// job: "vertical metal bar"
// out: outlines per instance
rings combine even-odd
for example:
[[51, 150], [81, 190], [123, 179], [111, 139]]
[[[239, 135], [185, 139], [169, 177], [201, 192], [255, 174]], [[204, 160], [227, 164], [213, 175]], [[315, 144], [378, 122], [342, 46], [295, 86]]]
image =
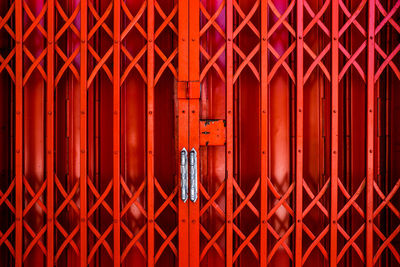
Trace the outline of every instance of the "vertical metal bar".
[[332, 94], [331, 114], [332, 118], [331, 143], [331, 197], [330, 240], [330, 266], [337, 266], [337, 218], [338, 196], [338, 145], [339, 141], [338, 136], [339, 121], [338, 117], [339, 109], [339, 80], [338, 76], [339, 70], [339, 42], [338, 38], [339, 34], [339, 0], [333, 0], [332, 3], [332, 72], [332, 89], [331, 96]]
[[[198, 82], [200, 78], [200, 63], [199, 44], [200, 24], [199, 26], [200, 20], [200, 0], [189, 0], [189, 41], [188, 43], [189, 59], [188, 65], [189, 69], [189, 82]], [[189, 98], [200, 98], [200, 88], [196, 86], [192, 87], [189, 87]]]
[[303, 0], [298, 0], [297, 5], [297, 73], [296, 108], [296, 165], [296, 204], [295, 215], [296, 219], [295, 234], [295, 266], [297, 267], [302, 265], [302, 211], [302, 202], [303, 200], [302, 195], [303, 187], [302, 183], [303, 179]]
[[260, 96], [261, 100], [260, 127], [261, 125], [260, 134], [261, 138], [260, 142], [261, 146], [261, 153], [260, 157], [261, 161], [261, 194], [260, 231], [260, 267], [267, 267], [267, 244], [268, 246], [267, 233], [268, 193], [267, 183], [268, 175], [268, 104], [268, 49], [267, 45], [268, 25], [268, 5], [267, 0], [261, 0], [261, 77], [261, 85], [260, 83], [261, 92]]
[[[189, 0], [189, 39], [188, 43], [189, 57], [189, 112], [189, 150], [190, 152], [193, 148], [199, 152], [199, 148], [200, 134], [199, 130], [200, 124], [199, 118], [200, 112], [200, 67], [199, 42], [200, 4], [200, 0]], [[189, 236], [190, 240], [189, 244], [190, 248], [189, 253], [189, 263], [191, 267], [196, 267], [200, 265], [200, 229], [199, 225], [200, 207], [200, 200], [195, 202], [189, 201]], [[197, 177], [200, 177], [200, 168], [197, 168]], [[199, 179], [197, 179], [197, 183], [199, 183]]]
[[22, 267], [23, 243], [23, 230], [22, 226], [23, 214], [23, 156], [22, 158], [23, 150], [23, 141], [22, 137], [23, 133], [23, 58], [22, 41], [23, 21], [22, 0], [16, 0], [15, 5], [15, 14], [16, 36], [16, 70], [15, 115], [15, 168], [16, 190], [15, 202], [16, 204], [16, 214], [15, 247], [16, 251], [15, 264], [18, 267]]
[[[187, 203], [191, 201], [184, 203], [179, 197], [178, 204], [178, 219], [179, 217], [178, 226], [178, 236], [179, 240], [178, 245], [179, 246], [178, 253], [178, 267], [184, 267], [189, 266], [189, 222], [188, 218], [189, 214], [188, 206]], [[177, 143], [178, 141], [179, 152], [184, 148], [188, 147], [188, 101], [186, 98], [178, 99], [178, 138]], [[187, 82], [178, 82], [178, 91], [185, 92], [187, 89]], [[181, 195], [181, 190], [178, 194]]]
[[147, 227], [148, 249], [148, 266], [150, 267], [154, 266], [154, 155], [154, 116], [153, 117], [154, 109], [154, 0], [148, 0], [147, 13], [147, 35], [148, 37], [147, 50], [147, 119], [147, 189], [148, 217], [147, 215], [148, 223]]
[[[379, 173], [383, 179], [385, 186], [386, 184], [385, 192], [390, 192], [392, 185], [390, 177], [390, 159], [389, 155], [390, 147], [388, 135], [388, 130], [390, 115], [390, 111], [388, 105], [388, 101], [390, 98], [390, 92], [393, 87], [391, 77], [391, 73], [388, 71], [386, 71], [386, 86], [382, 86], [381, 88], [383, 92], [378, 91], [378, 99], [380, 100], [378, 103], [378, 110], [377, 114], [378, 118], [378, 136], [384, 140], [384, 143], [381, 149], [380, 143], [381, 143], [378, 139], [378, 145], [377, 150], [379, 154], [376, 156], [377, 160], [381, 158], [380, 154], [384, 155], [384, 163], [378, 160], [378, 164], [377, 169]], [[391, 45], [392, 47], [394, 37], [393, 30], [391, 27], [387, 27], [386, 44], [386, 51], [391, 51]], [[385, 216], [386, 223], [385, 228], [386, 233], [391, 233], [391, 225], [392, 225], [390, 213], [386, 213]], [[387, 256], [383, 264], [385, 266], [390, 266], [392, 256]], [[392, 6], [394, 1], [389, 0], [389, 5]], [[383, 123], [380, 121], [383, 120]]]
[[80, 156], [80, 239], [81, 246], [80, 248], [81, 266], [87, 266], [87, 113], [87, 42], [87, 14], [88, 0], [81, 0], [81, 42], [80, 55], [81, 59], [80, 72], [80, 113], [80, 147], [81, 151]]
[[[178, 3], [178, 77], [178, 91], [177, 95], [178, 99], [178, 119], [177, 123], [178, 127], [178, 136], [177, 140], [178, 146], [178, 152], [185, 148], [190, 151], [188, 139], [188, 103], [187, 96], [189, 72], [188, 68], [189, 64], [188, 37], [189, 39], [188, 32], [189, 27], [188, 23], [189, 13], [189, 0], [180, 0]], [[179, 199], [178, 204], [178, 249], [178, 263], [179, 267], [184, 267], [189, 266], [189, 213], [188, 204]]]
[[[73, 186], [71, 182], [72, 181], [71, 177], [74, 172], [74, 168], [75, 156], [73, 152], [74, 150], [74, 142], [73, 142], [75, 134], [73, 130], [74, 121], [73, 110], [74, 103], [73, 90], [73, 86], [67, 87], [66, 98], [66, 119], [65, 117], [66, 125], [67, 141], [68, 147], [67, 152], [68, 150], [68, 163], [66, 187], [69, 191]], [[73, 214], [69, 214], [68, 221], [73, 221], [74, 219]], [[78, 224], [80, 221], [78, 218]], [[79, 43], [80, 45], [80, 40]]]
[[[189, 246], [189, 265], [192, 267], [196, 267], [200, 265], [200, 249], [199, 214], [200, 216], [199, 210], [200, 200], [195, 202], [189, 201], [189, 241], [190, 239]], [[200, 107], [199, 109], [200, 102], [198, 98], [190, 98], [189, 101], [189, 145], [190, 151], [193, 147], [197, 151], [199, 151], [199, 142], [200, 138], [199, 131], [199, 117]], [[196, 90], [195, 94], [200, 94], [200, 89], [199, 82], [189, 82], [190, 87], [189, 88], [190, 91]], [[197, 168], [197, 177], [200, 177], [199, 168]], [[199, 183], [199, 179], [197, 179], [197, 183]], [[189, 93], [192, 94], [193, 92]]]
[[374, 118], [374, 74], [375, 70], [374, 66], [375, 34], [375, 0], [368, 0], [368, 40], [367, 45], [368, 49], [367, 60], [367, 129], [367, 172], [366, 199], [367, 197], [366, 206], [366, 266], [369, 267], [373, 266], [373, 209], [373, 193], [374, 171], [374, 133], [375, 129]]
[[233, 0], [227, 0], [226, 5], [226, 33], [227, 37], [226, 54], [226, 179], [227, 177], [226, 184], [226, 266], [232, 266], [233, 262], [233, 190], [233, 178], [234, 180], [233, 171], [233, 70], [233, 30]]
[[[385, 179], [385, 183], [387, 187], [386, 192], [390, 192], [390, 188], [392, 187], [391, 173], [392, 169], [391, 158], [392, 160], [391, 153], [392, 152], [391, 145], [391, 131], [393, 128], [391, 124], [392, 110], [392, 106], [390, 102], [392, 98], [391, 95], [394, 87], [392, 83], [391, 77], [391, 73], [387, 71], [386, 76], [388, 86], [385, 88], [384, 95], [383, 105], [384, 113], [384, 132], [383, 132], [385, 143], [384, 150], [385, 148], [385, 156], [384, 167], [385, 171], [384, 175]], [[387, 51], [390, 51], [393, 43], [394, 37], [394, 32], [392, 28], [387, 29], [389, 32], [387, 42]], [[387, 223], [386, 226], [386, 232], [389, 233], [391, 229], [391, 223]], [[386, 213], [386, 220], [389, 222], [391, 218], [390, 213]], [[390, 265], [390, 257], [387, 257], [386, 266]]]
[[114, 0], [113, 7], [114, 17], [113, 26], [114, 30], [113, 35], [114, 39], [113, 50], [113, 152], [114, 150], [113, 157], [113, 218], [114, 250], [114, 266], [116, 267], [120, 266], [120, 194], [120, 16], [121, 6], [120, 0]]
[[[100, 142], [101, 129], [100, 125], [101, 107], [100, 102], [101, 94], [101, 90], [100, 86], [95, 86], [94, 85], [93, 90], [95, 93], [95, 99], [96, 97], [95, 106], [95, 137], [95, 145], [94, 154], [95, 175], [94, 179], [92, 178], [97, 184], [100, 180], [101, 165], [100, 154], [100, 146], [101, 140]], [[98, 215], [94, 220], [99, 220], [99, 219]], [[89, 242], [93, 240], [94, 239], [89, 239]]]
[[46, 159], [47, 192], [47, 266], [52, 267], [54, 264], [54, 115], [53, 117], [54, 111], [54, 26], [55, 22], [54, 9], [55, 7], [54, 0], [48, 0], [47, 21], [47, 37], [48, 41], [47, 52], [47, 102], [46, 139], [46, 149], [47, 147]]

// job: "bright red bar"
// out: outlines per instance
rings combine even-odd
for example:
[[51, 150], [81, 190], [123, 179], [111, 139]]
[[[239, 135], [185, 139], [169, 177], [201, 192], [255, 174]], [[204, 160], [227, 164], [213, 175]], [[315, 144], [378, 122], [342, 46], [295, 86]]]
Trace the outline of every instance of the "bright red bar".
[[226, 255], [226, 266], [232, 266], [233, 262], [233, 256], [234, 252], [233, 247], [233, 207], [234, 203], [233, 194], [233, 181], [234, 177], [233, 168], [233, 156], [235, 152], [233, 145], [233, 89], [234, 91], [233, 82], [233, 76], [234, 72], [233, 67], [234, 62], [233, 53], [233, 0], [227, 0], [226, 3], [226, 126], [226, 169], [226, 249], [225, 247]]
[[269, 134], [268, 130], [269, 120], [269, 111], [268, 102], [269, 102], [268, 83], [268, 14], [267, 10], [268, 6], [267, 0], [261, 0], [261, 51], [261, 74], [260, 99], [261, 97], [260, 114], [261, 125], [260, 134], [260, 141], [261, 149], [260, 147], [261, 169], [261, 188], [260, 195], [261, 201], [260, 210], [261, 208], [260, 217], [260, 267], [267, 267], [267, 248], [268, 242], [267, 227], [268, 223], [267, 219], [268, 207], [268, 171], [269, 150], [268, 145]]
[[[184, 148], [189, 154], [189, 100], [187, 99], [189, 87], [188, 79], [189, 81], [189, 45], [188, 47], [189, 31], [188, 19], [189, 11], [189, 0], [182, 0], [178, 2], [178, 74], [176, 103], [177, 109], [177, 131], [178, 135], [175, 139], [177, 143], [178, 152], [176, 150], [177, 156]], [[188, 200], [185, 202], [182, 201], [181, 196], [182, 191], [181, 186], [180, 156], [178, 156], [177, 165], [177, 173], [179, 190], [178, 199], [178, 246], [179, 250], [178, 257], [178, 266], [181, 267], [189, 266], [189, 253], [190, 249], [189, 244], [189, 207]]]
[[55, 218], [54, 213], [54, 205], [55, 201], [54, 196], [54, 126], [54, 92], [55, 88], [54, 77], [54, 43], [55, 31], [54, 27], [55, 23], [54, 8], [54, 0], [48, 0], [47, 4], [50, 7], [47, 11], [47, 85], [47, 106], [46, 110], [47, 114], [46, 119], [46, 166], [47, 188], [47, 262], [47, 266], [52, 267], [54, 266], [54, 243], [55, 239], [54, 228], [54, 222]]
[[[397, 89], [400, 81], [399, 0], [296, 0], [177, 0], [39, 0], [8, 0], [0, 5], [0, 65], [1, 95], [10, 99], [10, 105], [0, 106], [0, 143], [4, 148], [0, 173], [0, 256], [2, 266], [76, 266], [99, 266], [142, 265], [216, 266], [277, 265], [281, 267], [319, 264], [340, 265], [393, 266], [400, 263], [399, 247], [400, 187], [398, 160], [400, 93]], [[194, 147], [198, 153], [198, 198], [196, 203], [181, 200], [179, 154], [184, 147], [189, 152]]]
[[296, 154], [295, 158], [296, 162], [295, 167], [296, 192], [295, 197], [296, 208], [295, 209], [296, 216], [295, 217], [296, 222], [295, 227], [295, 254], [294, 265], [297, 267], [302, 265], [302, 238], [303, 226], [302, 222], [303, 216], [303, 154], [303, 87], [303, 36], [303, 0], [298, 0], [297, 5], [297, 51], [297, 62], [296, 85], [296, 112], [295, 110], [296, 118]]
[[[200, 157], [200, 95], [200, 66], [199, 43], [199, 11], [200, 0], [189, 0], [189, 40], [188, 44], [189, 56], [189, 78], [188, 82], [189, 98], [189, 139], [188, 154], [193, 148], [197, 153], [197, 188], [199, 188], [200, 182], [200, 165], [199, 161]], [[189, 201], [188, 199], [189, 211], [189, 244], [190, 248], [189, 253], [189, 265], [193, 267], [200, 267], [200, 193], [198, 190], [197, 202], [192, 202], [189, 195]]]
[[154, 151], [154, 115], [153, 117], [154, 109], [154, 0], [148, 0], [147, 5], [147, 110], [146, 108], [147, 126], [146, 138], [147, 146], [146, 152], [147, 162], [147, 169], [146, 173], [147, 177], [147, 240], [147, 262], [149, 267], [154, 266], [154, 255], [155, 247], [154, 241], [155, 237], [154, 224]]
[[23, 221], [23, 179], [23, 106], [23, 52], [22, 48], [23, 28], [22, 0], [17, 0], [15, 3], [15, 17], [16, 39], [16, 76], [15, 99], [15, 168], [16, 190], [16, 219], [15, 242], [15, 251], [16, 249], [15, 263], [16, 267], [22, 267], [23, 261]]
[[[178, 226], [179, 230], [178, 237], [178, 248], [179, 246], [178, 265], [180, 267], [189, 266], [189, 238], [188, 240], [189, 232], [189, 208], [187, 202], [191, 200], [187, 200], [185, 203], [181, 199], [181, 189], [180, 185], [179, 185], [178, 214]], [[184, 99], [178, 99], [178, 113], [179, 111], [178, 120], [178, 130], [179, 136], [177, 139], [178, 146], [180, 151], [185, 148], [186, 151], [189, 143], [188, 136], [189, 125], [188, 127], [189, 109], [189, 105], [188, 100]], [[187, 82], [178, 82], [178, 90], [183, 91], [187, 91]], [[177, 165], [178, 175], [180, 182], [180, 174], [179, 161]]]
[[339, 0], [332, 0], [332, 40], [331, 38], [332, 45], [332, 76], [331, 80], [332, 86], [331, 97], [331, 114], [332, 118], [331, 127], [331, 203], [330, 226], [330, 266], [337, 266], [337, 228], [338, 182], [338, 174], [339, 134], [339, 59]]
[[81, 5], [80, 9], [81, 17], [81, 29], [80, 31], [81, 35], [80, 60], [81, 58], [80, 67], [80, 118], [80, 190], [80, 252], [81, 266], [86, 266], [87, 264], [88, 247], [87, 222], [87, 69], [88, 45], [87, 34], [88, 30], [87, 26], [88, 6], [88, 0], [81, 0]]
[[373, 195], [374, 187], [373, 189], [374, 177], [374, 141], [375, 127], [374, 118], [375, 114], [374, 110], [375, 100], [375, 45], [375, 1], [371, 0], [368, 3], [368, 36], [367, 47], [368, 51], [367, 56], [367, 126], [367, 140], [366, 149], [367, 155], [366, 176], [366, 267], [372, 267], [373, 265], [374, 246], [373, 241], [374, 231], [373, 227], [374, 225], [373, 216], [374, 202]]
[[120, 200], [121, 196], [120, 191], [121, 187], [120, 182], [121, 177], [120, 164], [121, 149], [120, 144], [121, 131], [120, 118], [121, 118], [120, 111], [121, 111], [120, 104], [120, 86], [121, 88], [120, 79], [120, 61], [121, 57], [120, 36], [121, 4], [119, 0], [114, 0], [113, 5], [113, 43], [114, 41], [113, 48], [113, 234], [114, 241], [113, 248], [114, 255], [113, 262], [115, 267], [121, 266], [121, 239], [120, 216], [120, 207], [121, 209]]

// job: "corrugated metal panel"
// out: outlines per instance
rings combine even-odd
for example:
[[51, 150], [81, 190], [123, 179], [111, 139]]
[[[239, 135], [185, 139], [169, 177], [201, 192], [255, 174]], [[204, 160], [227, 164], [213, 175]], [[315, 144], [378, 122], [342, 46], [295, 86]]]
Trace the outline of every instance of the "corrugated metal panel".
[[[0, 2], [0, 190], [0, 258], [2, 266], [131, 266], [242, 266], [246, 265], [275, 266], [400, 266], [400, 163], [400, 125], [397, 121], [400, 114], [400, 1], [358, 0], [146, 0], [5, 0]], [[181, 199], [181, 180], [180, 155], [182, 149], [197, 151], [197, 165], [191, 160], [188, 175], [197, 175], [197, 201]]]

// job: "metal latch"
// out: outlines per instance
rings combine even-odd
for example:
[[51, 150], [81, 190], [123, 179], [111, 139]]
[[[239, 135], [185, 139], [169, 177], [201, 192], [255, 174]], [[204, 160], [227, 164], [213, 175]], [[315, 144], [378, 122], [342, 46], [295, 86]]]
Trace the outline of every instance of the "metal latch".
[[186, 202], [188, 198], [188, 168], [187, 151], [184, 147], [181, 151], [180, 156], [180, 161], [181, 181], [181, 198], [183, 202]]
[[190, 156], [189, 160], [190, 166], [190, 199], [192, 202], [196, 202], [197, 198], [198, 191], [197, 188], [197, 153], [195, 149], [193, 147], [192, 150], [190, 152]]

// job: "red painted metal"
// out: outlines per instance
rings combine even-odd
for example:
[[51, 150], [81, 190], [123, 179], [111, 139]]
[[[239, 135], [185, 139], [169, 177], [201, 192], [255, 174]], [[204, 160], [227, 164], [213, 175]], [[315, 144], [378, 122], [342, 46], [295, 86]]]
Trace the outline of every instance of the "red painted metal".
[[19, 267], [22, 266], [23, 258], [23, 202], [23, 159], [23, 104], [23, 56], [22, 43], [23, 29], [22, 22], [23, 24], [22, 11], [22, 1], [15, 1], [15, 38], [16, 54], [15, 59], [16, 63], [15, 72], [15, 143], [15, 170], [11, 173], [15, 173], [15, 194], [20, 197], [15, 197], [15, 205], [16, 209], [15, 220], [15, 265]]
[[221, 146], [225, 144], [226, 140], [226, 132], [225, 121], [223, 120], [200, 120], [200, 130], [199, 128], [200, 134], [200, 146]]
[[84, 0], [80, 2], [81, 27], [80, 32], [81, 47], [80, 48], [80, 98], [80, 152], [80, 174], [79, 178], [80, 184], [80, 201], [79, 205], [80, 217], [80, 251], [79, 249], [80, 257], [80, 265], [85, 267], [88, 263], [87, 255], [89, 250], [87, 242], [88, 238], [88, 194], [87, 185], [89, 181], [87, 170], [87, 81], [88, 37], [88, 28], [87, 24], [88, 8], [88, 0]]
[[[46, 111], [46, 160], [47, 192], [47, 259], [47, 266], [54, 266], [54, 240], [55, 242], [54, 233], [55, 228], [54, 225], [54, 188], [55, 186], [54, 177], [54, 121], [53, 117], [54, 111], [54, 54], [54, 41], [55, 33], [54, 24], [52, 23], [47, 26], [47, 77], [46, 100], [47, 104]], [[55, 9], [54, 0], [50, 0], [46, 3], [48, 4], [47, 17], [47, 21], [54, 21], [54, 17]]]
[[154, 146], [154, 118], [153, 114], [154, 108], [154, 51], [155, 47], [154, 42], [154, 2], [151, 0], [147, 2], [147, 92], [146, 119], [147, 123], [146, 142], [147, 140], [146, 153], [147, 159], [146, 163], [147, 169], [146, 173], [147, 179], [147, 256], [147, 265], [151, 267], [154, 266], [155, 245], [154, 244], [155, 231], [154, 216], [154, 158], [153, 154]]
[[[400, 126], [398, 122], [400, 113], [400, 1], [395, 0], [96, 0], [0, 0], [0, 178], [0, 258], [2, 266], [200, 266], [398, 266], [400, 262]], [[179, 152], [196, 148], [198, 160], [198, 197], [197, 202], [181, 201]]]
[[[187, 97], [189, 88], [189, 70], [188, 66], [189, 62], [189, 47], [188, 43], [189, 35], [189, 26], [188, 22], [189, 8], [189, 1], [186, 0], [178, 2], [178, 49], [178, 71], [177, 92], [176, 109], [178, 113], [175, 134], [176, 132], [175, 140], [177, 143], [178, 155], [183, 148], [190, 152], [189, 143], [189, 101]], [[178, 236], [178, 246], [179, 250], [178, 255], [178, 266], [180, 267], [189, 266], [190, 263], [189, 258], [190, 245], [189, 247], [189, 207], [188, 203], [178, 200], [178, 227], [179, 231]], [[176, 177], [180, 177], [180, 160], [177, 160]], [[181, 188], [179, 188], [179, 196], [181, 196]]]
[[303, 89], [304, 83], [304, 72], [303, 68], [304, 60], [303, 56], [304, 50], [303, 29], [304, 0], [300, 0], [296, 3], [297, 10], [296, 23], [297, 27], [296, 32], [297, 43], [296, 48], [297, 53], [296, 55], [297, 59], [296, 62], [297, 66], [296, 70], [296, 100], [295, 111], [296, 131], [295, 148], [296, 146], [295, 155], [295, 176], [296, 194], [295, 201], [296, 205], [295, 210], [295, 257], [294, 261], [296, 267], [303, 265], [303, 246], [302, 242], [303, 234], [303, 178], [303, 152], [304, 154], [303, 145], [303, 119], [304, 103], [303, 105], [304, 95]]
[[[233, 266], [234, 240], [233, 236], [234, 222], [233, 212], [234, 206], [233, 185], [235, 177], [238, 174], [233, 172], [233, 156], [235, 152], [233, 144], [233, 95], [234, 87], [232, 78], [234, 70], [233, 43], [233, 23], [234, 19], [233, 0], [226, 0], [226, 26], [225, 24], [226, 32], [226, 67], [226, 92], [226, 107], [225, 112], [227, 128], [226, 129], [226, 140], [227, 138], [225, 153], [226, 161], [226, 173], [224, 179], [226, 176], [226, 209], [225, 213], [226, 218], [225, 257], [225, 266]], [[218, 1], [219, 6], [223, 4]], [[217, 23], [218, 27], [216, 29], [221, 28]]]
[[373, 258], [374, 254], [373, 241], [373, 209], [374, 204], [373, 195], [374, 191], [373, 186], [375, 173], [374, 172], [374, 146], [375, 124], [374, 112], [375, 108], [375, 83], [374, 85], [375, 71], [374, 59], [375, 55], [374, 41], [375, 35], [375, 16], [371, 14], [375, 14], [375, 4], [371, 0], [368, 4], [368, 38], [367, 47], [368, 51], [367, 60], [368, 63], [367, 68], [367, 106], [366, 104], [367, 112], [367, 119], [366, 121], [368, 126], [367, 131], [367, 136], [366, 140], [367, 146], [366, 151], [367, 152], [366, 179], [366, 252], [371, 251], [371, 253], [366, 253], [366, 266], [373, 266]]
[[330, 221], [330, 266], [337, 266], [337, 245], [338, 233], [337, 229], [338, 201], [338, 177], [339, 161], [338, 161], [339, 145], [339, 73], [339, 1], [333, 0], [332, 3], [332, 34], [331, 38], [332, 46], [332, 59], [331, 104], [331, 158], [331, 198]]
[[269, 138], [269, 133], [268, 129], [270, 112], [268, 106], [269, 99], [268, 76], [268, 18], [269, 20], [268, 11], [268, 0], [261, 0], [260, 9], [261, 7], [261, 26], [260, 37], [261, 41], [260, 58], [261, 65], [260, 74], [261, 77], [260, 82], [260, 154], [261, 175], [260, 206], [260, 267], [266, 267], [268, 264], [268, 184], [269, 148], [268, 144]]

